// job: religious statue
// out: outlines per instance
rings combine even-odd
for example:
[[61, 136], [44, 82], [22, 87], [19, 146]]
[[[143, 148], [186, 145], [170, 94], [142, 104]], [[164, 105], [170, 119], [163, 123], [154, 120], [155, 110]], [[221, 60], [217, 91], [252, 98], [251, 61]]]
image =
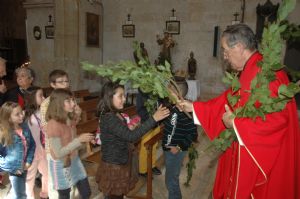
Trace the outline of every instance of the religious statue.
[[188, 61], [188, 69], [189, 79], [191, 80], [195, 80], [195, 78], [197, 67], [197, 62], [194, 58], [194, 53], [192, 52], [190, 52], [190, 57]]
[[[149, 64], [150, 64], [149, 57], [148, 58], [148, 53], [143, 42], [140, 42], [140, 48], [141, 56], [144, 60], [145, 61]], [[137, 50], [135, 50], [133, 54], [135, 61], [138, 66], [140, 66], [139, 62], [140, 60], [140, 59], [137, 53]]]
[[[159, 64], [164, 65], [165, 65], [165, 61], [169, 61], [168, 62], [172, 67], [171, 58], [171, 51], [170, 49], [175, 46], [175, 41], [173, 39], [171, 34], [166, 31], [164, 31], [164, 37], [162, 38], [161, 39], [159, 35], [156, 35], [157, 41], [158, 44], [162, 46], [161, 51], [158, 58], [159, 62]], [[172, 69], [171, 70], [172, 72]]]

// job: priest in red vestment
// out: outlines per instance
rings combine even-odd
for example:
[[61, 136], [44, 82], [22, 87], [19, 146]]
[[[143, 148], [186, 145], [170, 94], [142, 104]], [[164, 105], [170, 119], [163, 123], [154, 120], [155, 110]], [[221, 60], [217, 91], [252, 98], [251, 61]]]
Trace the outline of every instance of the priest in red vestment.
[[[233, 198], [242, 199], [254, 198], [257, 199], [293, 199], [300, 198], [300, 150], [299, 146], [300, 134], [298, 118], [295, 101], [293, 98], [282, 111], [266, 114], [266, 119], [236, 118], [231, 117], [232, 111], [239, 107], [244, 106], [250, 95], [250, 83], [260, 70], [257, 63], [263, 59], [261, 54], [256, 49], [256, 40], [253, 31], [247, 26], [243, 24], [238, 24], [228, 27], [224, 32], [221, 39], [221, 44], [224, 51], [224, 59], [228, 61], [233, 69], [240, 72], [239, 81], [241, 86], [238, 92], [240, 98], [237, 104], [233, 107], [229, 107], [227, 96], [231, 89], [227, 90], [217, 98], [204, 102], [194, 102], [182, 101], [180, 104], [185, 111], [193, 112], [195, 123], [201, 124], [208, 137], [212, 140], [218, 137], [221, 132], [227, 128], [233, 128], [238, 139], [219, 157], [217, 172], [213, 192], [213, 199]], [[282, 84], [289, 84], [288, 78], [284, 71], [280, 71], [276, 72], [276, 79], [268, 85], [272, 96], [278, 96], [278, 87]]]

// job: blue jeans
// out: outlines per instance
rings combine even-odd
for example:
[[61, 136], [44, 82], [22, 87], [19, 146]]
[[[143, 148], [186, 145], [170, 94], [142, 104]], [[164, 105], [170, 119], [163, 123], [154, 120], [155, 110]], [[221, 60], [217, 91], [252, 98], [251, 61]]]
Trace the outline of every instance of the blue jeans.
[[26, 190], [25, 185], [26, 181], [27, 171], [25, 171], [20, 175], [10, 174], [9, 177], [10, 182], [12, 187], [11, 192], [11, 199], [25, 199], [27, 198], [26, 194]]
[[182, 198], [179, 181], [179, 177], [183, 160], [187, 152], [185, 151], [179, 152], [176, 154], [172, 154], [172, 153], [168, 151], [164, 151], [165, 161], [166, 170], [165, 179], [165, 183], [168, 190], [168, 199], [180, 199]]

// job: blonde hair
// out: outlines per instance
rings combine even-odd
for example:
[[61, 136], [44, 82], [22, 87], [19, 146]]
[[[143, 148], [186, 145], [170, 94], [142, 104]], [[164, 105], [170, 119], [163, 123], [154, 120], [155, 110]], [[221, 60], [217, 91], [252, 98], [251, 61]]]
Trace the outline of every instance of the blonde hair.
[[19, 104], [14, 102], [5, 102], [0, 109], [0, 144], [4, 145], [5, 146], [11, 145], [13, 142], [13, 137], [11, 133], [9, 132], [13, 129], [13, 125], [14, 125], [10, 120], [13, 109], [19, 106]]
[[64, 101], [68, 99], [73, 98], [73, 95], [71, 91], [64, 89], [56, 89], [54, 90], [53, 90], [50, 96], [50, 101], [46, 114], [46, 121], [53, 119], [57, 121], [62, 123], [66, 123], [68, 119], [73, 119], [74, 114], [67, 113], [64, 109]]

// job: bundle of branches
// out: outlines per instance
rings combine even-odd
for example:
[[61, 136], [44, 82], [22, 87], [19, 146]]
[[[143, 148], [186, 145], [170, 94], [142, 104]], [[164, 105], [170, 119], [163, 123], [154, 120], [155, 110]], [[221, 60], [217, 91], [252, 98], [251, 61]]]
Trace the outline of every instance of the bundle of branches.
[[[159, 65], [157, 66], [151, 65], [148, 59], [146, 59], [142, 56], [140, 47], [137, 41], [133, 42], [133, 47], [137, 54], [138, 60], [139, 58], [139, 63], [137, 64], [130, 61], [121, 61], [116, 63], [110, 62], [106, 64], [100, 65], [94, 65], [87, 62], [82, 62], [82, 68], [87, 71], [94, 72], [100, 76], [109, 78], [112, 82], [119, 82], [119, 84], [124, 85], [128, 83], [134, 88], [138, 89], [144, 93], [146, 93], [149, 97], [145, 105], [149, 113], [154, 113], [158, 99], [163, 99], [168, 98], [172, 104], [176, 104], [178, 101], [183, 99], [181, 92], [176, 83], [171, 72], [169, 63], [165, 61], [165, 65]], [[190, 159], [186, 166], [188, 170], [187, 182], [188, 184], [192, 177], [193, 171], [196, 167], [195, 166], [195, 153], [197, 153], [196, 149], [192, 145], [189, 151], [189, 155]], [[187, 112], [186, 114], [191, 118], [191, 117]]]
[[165, 66], [161, 65], [155, 66], [150, 64], [150, 62], [142, 57], [140, 47], [136, 40], [133, 45], [134, 49], [137, 51], [137, 55], [140, 61], [139, 61], [138, 65], [130, 61], [121, 61], [117, 63], [110, 62], [106, 64], [102, 65], [96, 65], [90, 64], [86, 62], [82, 62], [82, 68], [87, 71], [96, 72], [96, 74], [100, 76], [109, 78], [112, 82], [119, 82], [120, 85], [130, 84], [133, 89], [138, 89], [149, 96], [149, 99], [146, 103], [147, 110], [151, 113], [155, 110], [157, 100], [160, 99], [169, 98], [172, 103], [176, 103], [176, 99], [170, 92], [169, 88], [171, 87], [173, 91], [177, 94], [178, 98], [182, 98], [181, 94], [170, 70], [170, 64], [166, 61]]

